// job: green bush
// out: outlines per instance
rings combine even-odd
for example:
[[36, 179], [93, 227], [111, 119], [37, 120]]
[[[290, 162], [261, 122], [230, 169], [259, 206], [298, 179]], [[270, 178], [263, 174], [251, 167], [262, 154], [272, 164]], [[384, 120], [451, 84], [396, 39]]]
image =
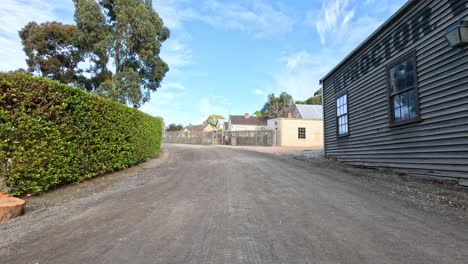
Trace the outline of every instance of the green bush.
[[53, 81], [21, 74], [0, 73], [0, 178], [4, 178], [9, 191], [14, 195], [29, 194], [37, 194], [67, 183], [77, 183], [89, 178], [126, 168], [154, 157], [159, 153], [162, 129], [162, 120], [121, 104], [89, 94], [81, 90]]

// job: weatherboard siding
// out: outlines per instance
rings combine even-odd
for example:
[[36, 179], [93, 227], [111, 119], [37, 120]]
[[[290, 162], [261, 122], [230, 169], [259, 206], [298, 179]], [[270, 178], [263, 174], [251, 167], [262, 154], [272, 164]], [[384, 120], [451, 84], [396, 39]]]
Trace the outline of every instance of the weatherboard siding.
[[[326, 155], [351, 164], [393, 168], [412, 173], [443, 177], [468, 178], [468, 48], [451, 48], [445, 40], [445, 34], [448, 27], [460, 18], [468, 19], [468, 1], [458, 0], [413, 0], [404, 7], [401, 12], [369, 39], [341, 64], [323, 79], [324, 93], [324, 118]], [[412, 52], [416, 53], [417, 75], [421, 121], [404, 125], [390, 126], [390, 117], [387, 72], [387, 66], [402, 56]], [[346, 137], [337, 137], [336, 126], [336, 96], [347, 90], [350, 135]]]

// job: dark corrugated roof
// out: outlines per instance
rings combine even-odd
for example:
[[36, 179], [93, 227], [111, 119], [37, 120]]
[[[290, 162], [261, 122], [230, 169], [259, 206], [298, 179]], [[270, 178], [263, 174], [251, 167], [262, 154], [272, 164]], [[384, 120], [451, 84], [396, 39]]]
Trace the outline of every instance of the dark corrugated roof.
[[249, 118], [245, 118], [245, 116], [244, 115], [240, 116], [232, 115], [230, 116], [231, 124], [232, 125], [250, 125], [263, 126], [267, 126], [267, 118], [262, 118], [250, 116]]
[[363, 48], [376, 37], [395, 21], [401, 17], [407, 10], [419, 1], [420, 0], [408, 0], [408, 2], [402, 7], [375, 31], [356, 48], [348, 55], [336, 66], [324, 77], [320, 80], [320, 84], [331, 75]]

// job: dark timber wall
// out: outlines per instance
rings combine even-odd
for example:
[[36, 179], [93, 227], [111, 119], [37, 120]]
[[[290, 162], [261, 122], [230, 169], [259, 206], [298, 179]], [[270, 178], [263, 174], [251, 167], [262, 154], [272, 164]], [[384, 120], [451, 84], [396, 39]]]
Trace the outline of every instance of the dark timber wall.
[[[468, 19], [468, 0], [412, 0], [407, 4], [322, 80], [324, 91], [325, 139], [326, 156], [358, 165], [393, 168], [409, 173], [441, 177], [462, 178], [468, 179], [468, 47], [451, 48], [445, 38], [446, 29], [458, 19]], [[390, 118], [388, 88], [386, 66], [401, 56], [412, 52], [416, 53], [421, 121], [414, 123], [392, 127], [389, 122]], [[338, 138], [336, 130], [336, 96], [343, 91], [348, 92], [349, 136]]]

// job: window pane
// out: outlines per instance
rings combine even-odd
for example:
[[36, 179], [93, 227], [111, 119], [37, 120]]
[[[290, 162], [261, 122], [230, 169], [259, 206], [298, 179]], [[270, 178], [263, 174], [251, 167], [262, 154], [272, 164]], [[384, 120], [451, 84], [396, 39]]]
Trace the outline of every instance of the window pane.
[[405, 92], [407, 93], [404, 93], [400, 95], [401, 101], [401, 105], [404, 106], [408, 106], [409, 104], [409, 92]]
[[414, 87], [415, 85], [415, 80], [414, 71], [408, 71], [406, 75], [406, 88]]
[[417, 118], [417, 114], [416, 107], [414, 106], [410, 106], [410, 118], [412, 119]]
[[402, 91], [402, 90], [406, 89], [406, 80], [404, 76], [402, 77], [400, 79], [400, 76], [397, 80], [397, 86], [398, 91]]
[[410, 114], [410, 118], [413, 119], [417, 117], [417, 111], [416, 94], [416, 90], [412, 90], [408, 92], [409, 94], [409, 102]]
[[406, 71], [413, 71], [414, 69], [414, 62], [413, 58], [408, 59], [405, 63], [406, 69]]
[[395, 97], [394, 95], [394, 108], [398, 108], [401, 107], [401, 100], [400, 95], [396, 95]]
[[394, 114], [395, 121], [400, 121], [401, 119], [401, 108], [399, 107], [397, 108], [396, 109], [395, 107]]
[[406, 120], [410, 119], [409, 107], [410, 106], [406, 105], [402, 107], [401, 110], [401, 116], [402, 120]]
[[409, 104], [412, 106], [416, 106], [416, 90], [410, 90], [412, 91], [408, 91], [409, 97]]

